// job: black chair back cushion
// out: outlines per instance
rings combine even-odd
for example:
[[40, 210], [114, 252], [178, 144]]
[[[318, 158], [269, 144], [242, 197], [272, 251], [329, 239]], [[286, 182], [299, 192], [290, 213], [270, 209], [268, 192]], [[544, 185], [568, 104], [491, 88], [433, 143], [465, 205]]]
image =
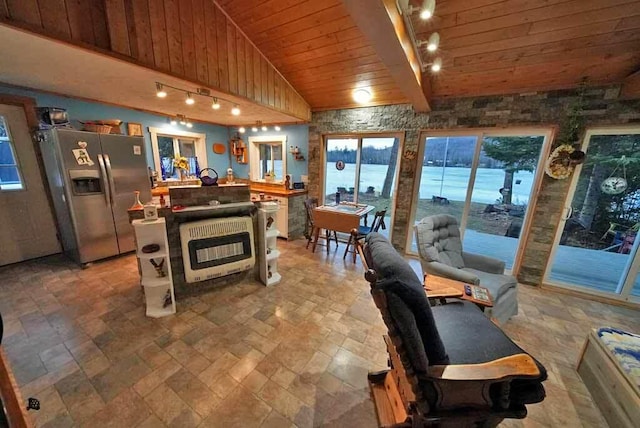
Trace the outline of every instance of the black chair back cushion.
[[426, 293], [420, 280], [408, 264], [383, 235], [373, 232], [366, 236], [367, 260], [371, 268], [375, 270], [378, 276], [376, 287], [384, 292], [386, 297], [388, 310], [398, 330], [414, 370], [418, 374], [425, 374], [429, 365], [448, 364], [449, 359], [437, 329]]

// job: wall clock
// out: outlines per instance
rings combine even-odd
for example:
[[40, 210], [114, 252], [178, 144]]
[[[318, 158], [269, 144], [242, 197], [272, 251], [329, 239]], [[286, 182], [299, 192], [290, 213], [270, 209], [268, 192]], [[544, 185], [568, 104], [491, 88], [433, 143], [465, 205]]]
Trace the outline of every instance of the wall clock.
[[628, 185], [627, 180], [622, 177], [609, 177], [602, 182], [600, 187], [603, 193], [611, 195], [616, 195], [622, 193], [627, 189]]

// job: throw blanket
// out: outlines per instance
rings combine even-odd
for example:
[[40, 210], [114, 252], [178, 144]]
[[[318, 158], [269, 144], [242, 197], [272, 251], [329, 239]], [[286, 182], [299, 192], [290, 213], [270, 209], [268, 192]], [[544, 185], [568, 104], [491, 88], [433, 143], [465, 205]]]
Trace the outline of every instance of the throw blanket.
[[640, 387], [640, 335], [634, 334], [610, 327], [604, 327], [597, 330], [598, 336], [607, 349], [611, 352], [623, 370], [631, 380], [631, 382]]

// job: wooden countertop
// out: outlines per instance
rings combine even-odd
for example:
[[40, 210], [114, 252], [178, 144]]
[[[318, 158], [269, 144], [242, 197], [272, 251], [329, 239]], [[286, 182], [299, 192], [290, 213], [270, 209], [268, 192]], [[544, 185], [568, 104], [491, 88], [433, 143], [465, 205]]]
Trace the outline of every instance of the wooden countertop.
[[[251, 193], [263, 193], [266, 195], [285, 197], [292, 197], [307, 194], [309, 190], [305, 189], [299, 189], [293, 190], [284, 188], [283, 184], [276, 184], [272, 185], [268, 184], [251, 182], [253, 183], [246, 183], [249, 187]], [[151, 189], [152, 196], [169, 195], [169, 189], [172, 187], [162, 186]], [[225, 183], [221, 182], [220, 185], [224, 186]]]

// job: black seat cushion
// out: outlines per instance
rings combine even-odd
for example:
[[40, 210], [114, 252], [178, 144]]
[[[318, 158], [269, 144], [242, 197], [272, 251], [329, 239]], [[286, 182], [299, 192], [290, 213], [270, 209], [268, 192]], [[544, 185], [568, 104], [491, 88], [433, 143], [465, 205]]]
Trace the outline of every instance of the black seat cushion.
[[[528, 354], [517, 345], [475, 305], [469, 302], [457, 301], [434, 307], [432, 309], [437, 328], [452, 365], [473, 364], [479, 364], [518, 354]], [[511, 382], [510, 401], [516, 404], [528, 404], [542, 401], [546, 395], [541, 384], [548, 377], [545, 367], [534, 358], [535, 362], [541, 374], [535, 379], [517, 379]]]
[[373, 231], [366, 238], [366, 253], [369, 264], [376, 272], [378, 276], [376, 287], [384, 291], [387, 301], [389, 312], [400, 334], [414, 369], [415, 373], [426, 372], [428, 365], [448, 364], [449, 360], [436, 326], [429, 302], [421, 282], [415, 273], [408, 264], [383, 235]]

